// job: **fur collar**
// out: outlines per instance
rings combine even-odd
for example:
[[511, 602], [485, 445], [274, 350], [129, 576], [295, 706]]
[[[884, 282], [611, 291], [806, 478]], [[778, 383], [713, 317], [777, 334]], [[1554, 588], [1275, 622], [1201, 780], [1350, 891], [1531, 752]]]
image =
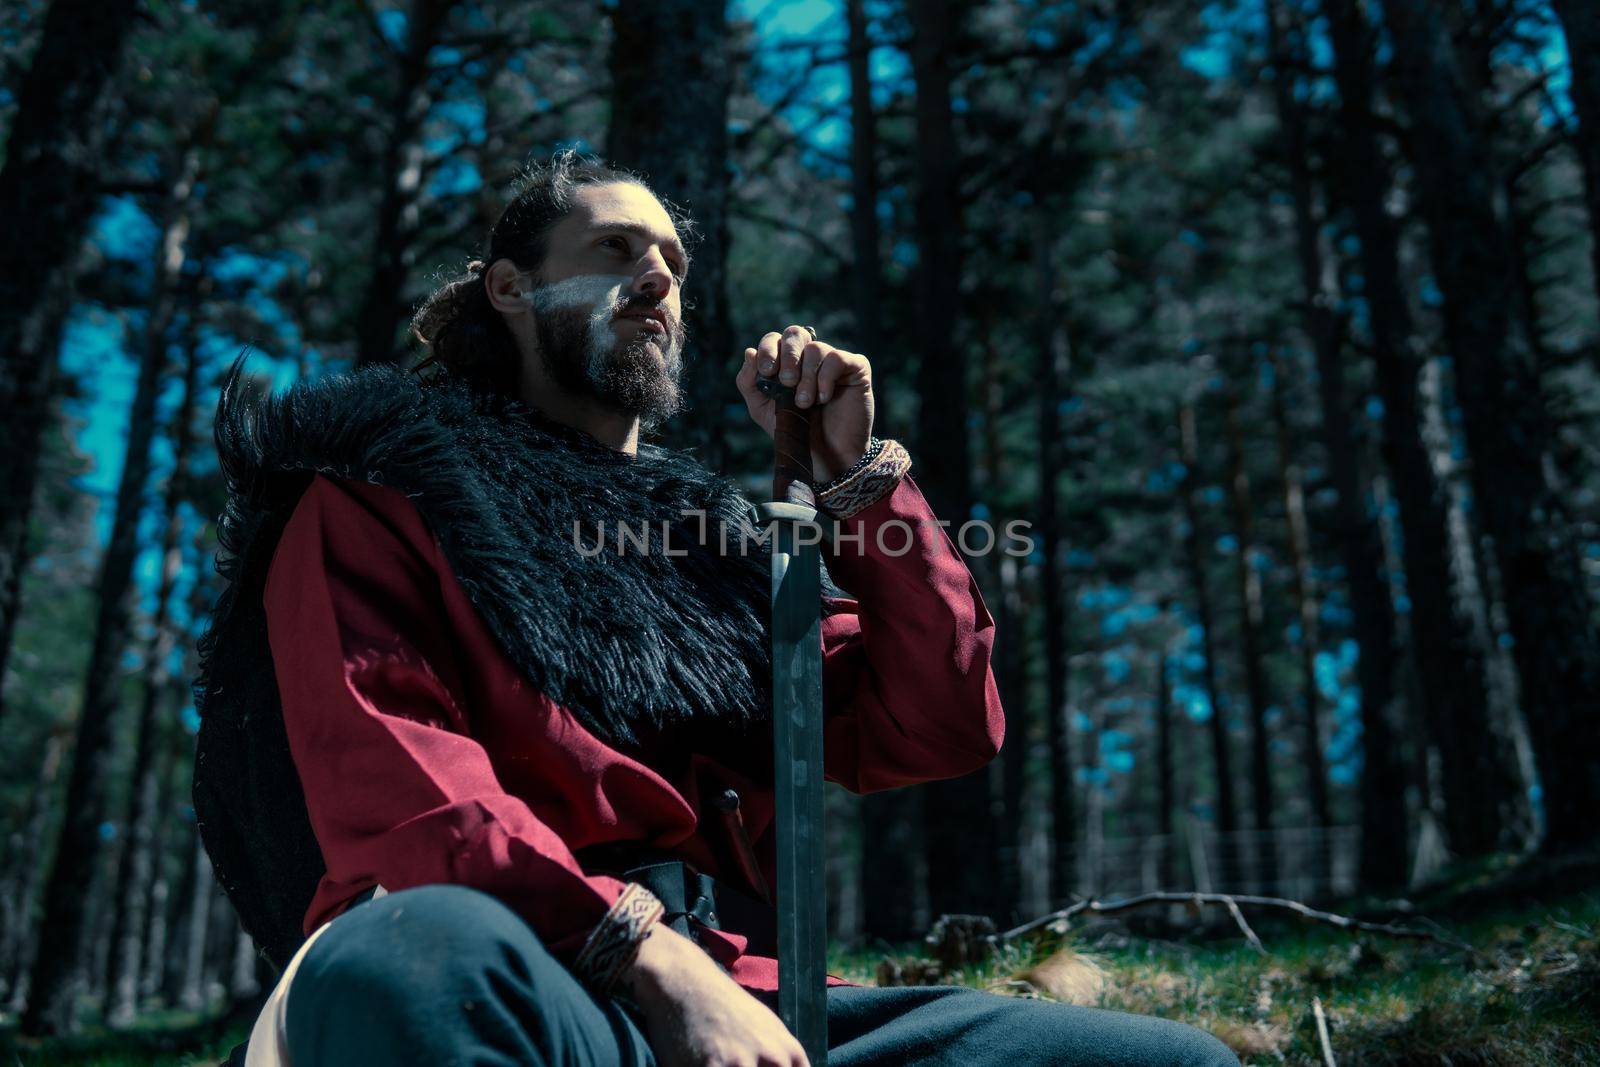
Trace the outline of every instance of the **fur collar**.
[[[266, 568], [287, 517], [315, 472], [389, 485], [411, 497], [463, 587], [506, 655], [539, 690], [566, 707], [599, 738], [671, 775], [698, 751], [770, 776], [769, 554], [760, 541], [746, 554], [719, 548], [719, 522], [733, 545], [753, 532], [753, 510], [732, 484], [681, 453], [644, 443], [632, 459], [543, 418], [523, 404], [482, 396], [450, 377], [426, 383], [393, 367], [378, 366], [295, 386], [280, 396], [250, 398], [241, 387], [242, 358], [225, 381], [216, 421], [217, 446], [229, 498], [219, 525], [219, 572], [226, 581], [202, 644], [195, 702], [202, 721], [195, 768], [196, 818], [220, 878], [250, 931], [275, 959], [294, 950], [305, 908], [323, 870], [284, 733], [261, 605]], [[641, 521], [652, 531], [649, 553], [615, 551], [618, 522], [638, 531]], [[609, 546], [590, 556], [574, 547], [575, 521], [587, 547], [604, 528]], [[662, 522], [671, 530], [672, 556], [661, 551]], [[683, 513], [703, 513], [710, 535], [701, 544], [700, 522]]]

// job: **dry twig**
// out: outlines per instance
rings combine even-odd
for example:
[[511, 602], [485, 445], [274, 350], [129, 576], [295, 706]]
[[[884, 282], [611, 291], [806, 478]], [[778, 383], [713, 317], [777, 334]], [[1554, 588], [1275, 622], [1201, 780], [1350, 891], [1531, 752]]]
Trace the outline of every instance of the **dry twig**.
[[1114, 915], [1156, 905], [1184, 904], [1196, 908], [1207, 905], [1220, 905], [1228, 908], [1249, 940], [1259, 949], [1260, 942], [1244, 922], [1240, 907], [1266, 908], [1291, 912], [1306, 920], [1346, 930], [1380, 934], [1401, 939], [1432, 941], [1476, 956], [1482, 954], [1471, 945], [1449, 936], [1425, 930], [1385, 923], [1370, 922], [1312, 908], [1298, 901], [1264, 896], [1193, 892], [1156, 891], [1118, 900], [1103, 901], [1087, 899], [995, 935], [993, 939], [997, 944], [1029, 934], [1048, 927], [1063, 928], [1080, 915]]
[[1236, 902], [1231, 898], [1227, 898], [1225, 902], [1227, 909], [1249, 944], [1259, 953], [1263, 955], [1268, 954], [1263, 944], [1245, 919]]
[[1312, 1006], [1324, 1067], [1337, 1067], [1331, 1045], [1326, 1017], [1319, 997], [1313, 995]]

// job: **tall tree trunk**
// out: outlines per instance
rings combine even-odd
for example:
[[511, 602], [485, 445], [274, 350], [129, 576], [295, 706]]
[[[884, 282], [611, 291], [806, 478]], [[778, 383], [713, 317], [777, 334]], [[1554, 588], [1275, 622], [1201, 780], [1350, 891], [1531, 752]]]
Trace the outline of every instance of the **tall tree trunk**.
[[1572, 137], [1584, 170], [1584, 190], [1590, 222], [1591, 248], [1595, 286], [1600, 292], [1600, 9], [1590, 0], [1553, 0], [1553, 6], [1562, 23], [1566, 41], [1571, 80], [1570, 93], [1578, 121]]
[[1600, 713], [1600, 637], [1570, 521], [1550, 476], [1551, 425], [1527, 333], [1506, 295], [1516, 291], [1505, 225], [1496, 208], [1493, 163], [1438, 13], [1427, 0], [1392, 0], [1383, 7], [1395, 48], [1394, 77], [1412, 126], [1407, 142], [1443, 302], [1444, 334], [1456, 364], [1455, 380], [1470, 454], [1474, 508], [1493, 541], [1521, 683], [1523, 707], [1538, 762], [1546, 821], [1546, 848], [1559, 849], [1594, 840], [1598, 830], [1591, 814], [1600, 806], [1600, 765], [1577, 739], [1593, 736]]
[[43, 851], [56, 783], [65, 747], [65, 736], [54, 732], [47, 740], [33, 791], [29, 794], [27, 812], [10, 843], [9, 856], [10, 876], [7, 882], [7, 923], [0, 946], [0, 974], [9, 998], [0, 1000], [11, 1014], [19, 1013], [25, 1005], [28, 988], [27, 976], [35, 954], [36, 938], [33, 909], [45, 868]]
[[1231, 834], [1238, 828], [1230, 742], [1225, 714], [1226, 704], [1218, 684], [1214, 616], [1206, 571], [1199, 510], [1199, 450], [1196, 409], [1186, 402], [1179, 411], [1181, 461], [1185, 471], [1179, 490], [1185, 513], [1185, 553], [1188, 572], [1203, 643], [1204, 683], [1210, 710], [1208, 728], [1216, 790], [1215, 803], [1215, 823], [1220, 833]]
[[420, 127], [432, 104], [430, 56], [439, 39], [454, 0], [411, 0], [406, 11], [404, 47], [397, 56], [379, 52], [392, 60], [396, 75], [379, 174], [383, 187], [379, 203], [372, 256], [373, 270], [357, 320], [357, 363], [399, 362], [405, 352], [397, 342], [405, 316], [403, 292], [409, 273], [409, 253], [416, 235], [417, 196], [421, 186], [423, 150], [418, 138]]
[[1046, 242], [1041, 242], [1038, 254], [1040, 333], [1038, 340], [1037, 528], [1040, 536], [1040, 579], [1044, 614], [1042, 646], [1046, 686], [1046, 726], [1049, 749], [1052, 844], [1048, 897], [1052, 905], [1065, 899], [1076, 888], [1076, 781], [1069, 688], [1070, 615], [1072, 600], [1065, 581], [1058, 481], [1063, 463], [1061, 412], [1062, 390], [1072, 390], [1071, 351], [1058, 324], [1054, 263]]
[[1174, 813], [1176, 805], [1176, 771], [1174, 753], [1174, 714], [1168, 670], [1168, 649], [1163, 643], [1156, 656], [1154, 678], [1156, 690], [1154, 711], [1156, 734], [1156, 811], [1155, 829], [1162, 842], [1159, 864], [1159, 884], [1162, 889], [1176, 888], [1177, 838], [1174, 825]]
[[62, 312], [55, 296], [69, 284], [72, 266], [94, 214], [102, 166], [100, 155], [103, 105], [139, 7], [137, 0], [57, 0], [51, 3], [31, 65], [19, 88], [0, 172], [0, 312], [0, 453], [6, 460], [0, 467], [0, 679], [3, 675], [15, 627], [41, 434], [48, 422], [59, 343], [51, 334], [59, 328]]
[[1276, 879], [1276, 859], [1270, 836], [1273, 822], [1273, 795], [1267, 710], [1271, 701], [1265, 671], [1265, 652], [1262, 644], [1263, 602], [1261, 579], [1255, 563], [1253, 511], [1237, 392], [1230, 386], [1226, 398], [1226, 431], [1230, 469], [1230, 500], [1234, 534], [1237, 541], [1236, 576], [1240, 607], [1240, 639], [1250, 711], [1252, 825], [1258, 836], [1255, 849], [1257, 881], [1270, 886]]
[[1369, 494], [1348, 412], [1341, 355], [1341, 327], [1333, 309], [1337, 305], [1328, 286], [1316, 215], [1305, 112], [1295, 97], [1289, 71], [1294, 69], [1283, 5], [1271, 4], [1268, 21], [1274, 64], [1279, 73], [1274, 82], [1275, 102], [1284, 139], [1284, 156], [1290, 174], [1306, 332], [1313, 344], [1322, 412], [1322, 436], [1338, 501], [1335, 517], [1359, 646], [1358, 679], [1363, 730], [1362, 826], [1361, 878], [1374, 888], [1397, 888], [1407, 876], [1403, 772], [1393, 740], [1391, 706], [1394, 696], [1396, 633], [1392, 602], [1382, 569], [1382, 537], [1367, 502]]
[[216, 898], [214, 878], [209, 858], [200, 839], [196, 833], [185, 912], [181, 916], [182, 930], [180, 979], [177, 996], [177, 1005], [187, 1011], [198, 1011], [204, 1008], [206, 999], [205, 980], [205, 963], [212, 906]]
[[1430, 739], [1440, 754], [1445, 830], [1453, 850], [1469, 856], [1494, 848], [1504, 821], [1498, 809], [1506, 788], [1505, 775], [1498, 769], [1488, 703], [1488, 681], [1459, 580], [1450, 567], [1449, 502], [1446, 487], [1437, 476], [1421, 432], [1426, 419], [1418, 398], [1419, 355], [1413, 349], [1415, 331], [1398, 271], [1398, 231], [1383, 206], [1390, 179], [1377, 141], [1372, 113], [1372, 36], [1354, 0], [1330, 0], [1329, 11], [1336, 75], [1340, 88], [1346, 190], [1360, 240], [1364, 292], [1369, 306], [1377, 383], [1384, 403], [1382, 450], [1394, 484], [1401, 526], [1412, 644], [1424, 685], [1420, 687], [1421, 711]]
[[[965, 353], [956, 340], [962, 266], [958, 147], [951, 101], [950, 61], [963, 5], [931, 0], [913, 0], [908, 7], [914, 29], [909, 53], [916, 87], [915, 126], [917, 179], [915, 220], [919, 252], [917, 268], [917, 324], [919, 412], [917, 434], [923, 477], [920, 483], [936, 515], [959, 525], [969, 517], [971, 498]], [[971, 856], [984, 853], [992, 832], [987, 772], [982, 769], [955, 779], [928, 784], [923, 791], [931, 905], [935, 914], [979, 910], [991, 903], [992, 873], [971, 862]]]
[[893, 431], [885, 386], [886, 354], [881, 347], [882, 337], [880, 307], [882, 284], [880, 258], [880, 228], [878, 216], [879, 184], [877, 165], [877, 130], [870, 62], [873, 44], [868, 30], [864, 0], [846, 0], [851, 96], [851, 209], [852, 261], [851, 284], [856, 331], [855, 350], [869, 354], [879, 372], [875, 379], [875, 422], [882, 437]]
[[145, 909], [154, 866], [154, 825], [161, 788], [160, 727], [157, 715], [173, 684], [168, 664], [178, 638], [169, 620], [169, 605], [182, 564], [182, 503], [185, 498], [198, 362], [197, 307], [191, 302], [186, 330], [186, 356], [182, 399], [176, 414], [173, 438], [174, 468], [168, 480], [165, 503], [167, 520], [162, 545], [163, 568], [157, 595], [153, 631], [145, 659], [145, 675], [136, 732], [136, 753], [131, 775], [134, 785], [127, 825], [127, 839], [114, 888], [116, 905], [112, 936], [112, 959], [106, 1020], [113, 1028], [130, 1024], [137, 1014], [139, 980], [146, 921]]
[[179, 175], [166, 202], [137, 385], [130, 415], [127, 451], [119, 484], [110, 542], [102, 561], [97, 586], [97, 615], [66, 800], [66, 811], [49, 883], [29, 1006], [22, 1025], [29, 1034], [58, 1033], [73, 1028], [77, 983], [73, 968], [81, 952], [85, 936], [83, 887], [89, 883], [102, 849], [98, 829], [106, 813], [114, 719], [118, 707], [122, 658], [127, 647], [139, 520], [149, 471], [160, 377], [166, 363], [168, 332], [175, 305], [174, 292], [185, 261], [191, 195], [200, 169], [201, 145], [210, 137], [208, 124], [184, 152]]
[[139, 1001], [142, 1006], [160, 998], [171, 927], [170, 916], [173, 885], [169, 878], [174, 830], [178, 823], [173, 816], [173, 802], [177, 792], [177, 737], [187, 743], [188, 735], [180, 730], [169, 730], [161, 744], [157, 777], [160, 789], [155, 811], [151, 852], [153, 859], [152, 878], [147, 890], [145, 908], [147, 926], [142, 938], [143, 950], [139, 986]]
[[[911, 935], [926, 918], [927, 885], [922, 873], [926, 861], [921, 830], [923, 796], [910, 790], [891, 790], [862, 797], [864, 927], [868, 934], [893, 940]], [[850, 40], [852, 139], [852, 195], [851, 227], [854, 268], [851, 281], [859, 347], [882, 366], [880, 305], [881, 279], [877, 208], [876, 127], [871, 95], [870, 42], [862, 0], [849, 0], [847, 12]], [[880, 384], [878, 418], [887, 427], [890, 421], [887, 399]], [[905, 890], [914, 886], [915, 897]]]
[[[1295, 96], [1292, 56], [1284, 6], [1275, 0], [1267, 0], [1267, 23], [1274, 75], [1273, 90], [1290, 181], [1303, 304], [1303, 327], [1315, 350], [1320, 377], [1340, 373], [1341, 328], [1333, 309], [1335, 305], [1324, 279], [1324, 265], [1317, 224], [1304, 113]], [[1293, 460], [1283, 393], [1287, 388], [1281, 361], [1274, 362], [1274, 413], [1278, 428], [1279, 464], [1289, 529], [1289, 542], [1301, 628], [1301, 648], [1306, 736], [1306, 762], [1313, 823], [1318, 826], [1330, 825], [1328, 795], [1322, 752], [1319, 694], [1315, 676], [1318, 612], [1311, 584], [1311, 568], [1299, 471]], [[1335, 462], [1335, 488], [1341, 499], [1362, 500], [1358, 467], [1353, 458]], [[1379, 648], [1361, 647], [1361, 658], [1375, 657], [1391, 671], [1392, 631], [1371, 632], [1372, 639], [1386, 643]], [[1334, 417], [1330, 438], [1343, 429], [1343, 440], [1329, 441], [1329, 451], [1355, 451], [1345, 418]], [[1389, 618], [1387, 601], [1363, 605], [1364, 614]], [[1362, 595], [1377, 599], [1383, 590], [1378, 583], [1365, 582], [1356, 587]], [[1367, 526], [1372, 522], [1352, 509], [1352, 519]], [[1336, 398], [1343, 393], [1334, 385]]]
[[[1312, 568], [1302, 477], [1294, 452], [1287, 405], [1287, 370], [1281, 359], [1273, 358], [1272, 406], [1277, 435], [1279, 479], [1283, 497], [1300, 632], [1299, 647], [1303, 699], [1304, 761], [1312, 826], [1323, 829], [1331, 825], [1328, 784], [1324, 758], [1321, 698], [1316, 673], [1316, 659], [1319, 642], [1319, 609]], [[1318, 868], [1314, 873], [1318, 885], [1325, 884], [1327, 852], [1318, 848], [1313, 855]]]
[[[684, 294], [694, 305], [684, 314], [690, 337], [685, 354], [685, 395], [698, 401], [727, 393], [727, 365], [735, 350], [727, 302], [728, 209], [729, 193], [727, 116], [731, 66], [728, 56], [728, 25], [724, 0], [619, 0], [611, 13], [614, 34], [611, 51], [612, 109], [606, 144], [612, 162], [644, 172], [655, 192], [678, 205], [693, 217], [703, 236], [696, 248], [692, 276]], [[709, 466], [718, 470], [726, 459], [725, 427], [719, 402], [678, 423], [673, 430], [677, 443], [694, 447]]]

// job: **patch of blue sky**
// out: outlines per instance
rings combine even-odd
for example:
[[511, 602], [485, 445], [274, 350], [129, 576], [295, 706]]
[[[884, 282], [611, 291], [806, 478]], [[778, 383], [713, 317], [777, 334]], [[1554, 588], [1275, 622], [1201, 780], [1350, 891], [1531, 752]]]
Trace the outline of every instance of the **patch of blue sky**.
[[485, 131], [485, 105], [480, 97], [456, 97], [440, 101], [432, 107], [431, 117], [458, 130], [463, 137], [475, 143], [481, 140]]
[[1351, 611], [1344, 605], [1331, 601], [1324, 601], [1319, 607], [1319, 619], [1323, 625], [1336, 628], [1348, 626], [1353, 618]]
[[441, 163], [429, 184], [428, 191], [431, 196], [439, 198], [462, 196], [475, 192], [483, 186], [482, 178], [475, 163], [459, 156], [452, 156]]
[[1092, 731], [1094, 727], [1093, 721], [1086, 713], [1080, 710], [1073, 711], [1073, 719], [1074, 729], [1081, 733], [1087, 733]]
[[1077, 601], [1080, 607], [1087, 609], [1114, 609], [1128, 603], [1131, 598], [1131, 592], [1125, 587], [1110, 585], [1091, 585], [1079, 591]]
[[1204, 488], [1199, 492], [1203, 502], [1210, 505], [1214, 505], [1222, 503], [1225, 498], [1225, 494], [1222, 487], [1213, 485]]
[[1326, 650], [1319, 650], [1314, 657], [1314, 675], [1318, 691], [1325, 700], [1336, 700], [1341, 690], [1341, 664], [1338, 657]]
[[390, 45], [401, 50], [405, 47], [407, 31], [407, 13], [399, 9], [384, 9], [377, 12], [376, 19], [379, 31]]
[[80, 421], [76, 441], [78, 448], [89, 456], [89, 468], [74, 481], [75, 486], [96, 500], [96, 529], [100, 544], [108, 543], [111, 521], [109, 502], [114, 498], [124, 456], [128, 414], [137, 384], [137, 367], [123, 348], [132, 330], [122, 317], [97, 306], [84, 304], [75, 307], [66, 324], [60, 358], [63, 371], [82, 381], [77, 398], [67, 404], [68, 413]]
[[100, 211], [91, 226], [91, 242], [108, 258], [137, 263], [152, 262], [160, 236], [159, 229], [147, 213], [141, 209], [132, 194], [103, 197]]
[[1133, 742], [1133, 736], [1128, 732], [1114, 728], [1108, 728], [1100, 732], [1098, 740], [1100, 754], [1104, 756], [1113, 752], [1127, 750]]
[[1108, 683], [1115, 685], [1126, 681], [1132, 672], [1132, 665], [1128, 657], [1116, 650], [1112, 650], [1103, 654], [1101, 658], [1102, 671]]
[[1232, 71], [1242, 43], [1260, 34], [1261, 10], [1259, 3], [1209, 3], [1201, 9], [1200, 18], [1204, 31], [1202, 38], [1179, 51], [1180, 63], [1206, 78], [1226, 78]]
[[1215, 549], [1219, 554], [1230, 555], [1235, 554], [1239, 548], [1238, 538], [1232, 534], [1223, 534], [1216, 538], [1214, 544]]
[[1118, 751], [1107, 754], [1103, 757], [1104, 768], [1110, 773], [1126, 774], [1132, 771], [1136, 763], [1135, 755], [1128, 751]]
[[1208, 696], [1203, 687], [1185, 684], [1181, 684], [1173, 687], [1172, 698], [1175, 706], [1182, 710], [1190, 721], [1198, 724], [1208, 722], [1212, 714], [1212, 707]]

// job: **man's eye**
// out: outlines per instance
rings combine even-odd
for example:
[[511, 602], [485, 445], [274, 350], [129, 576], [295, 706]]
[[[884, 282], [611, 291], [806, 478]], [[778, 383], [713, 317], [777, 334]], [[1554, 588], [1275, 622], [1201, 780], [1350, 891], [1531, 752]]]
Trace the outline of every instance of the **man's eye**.
[[603, 240], [602, 244], [619, 250], [625, 253], [629, 251], [627, 243], [624, 239], [616, 237], [611, 237]]

